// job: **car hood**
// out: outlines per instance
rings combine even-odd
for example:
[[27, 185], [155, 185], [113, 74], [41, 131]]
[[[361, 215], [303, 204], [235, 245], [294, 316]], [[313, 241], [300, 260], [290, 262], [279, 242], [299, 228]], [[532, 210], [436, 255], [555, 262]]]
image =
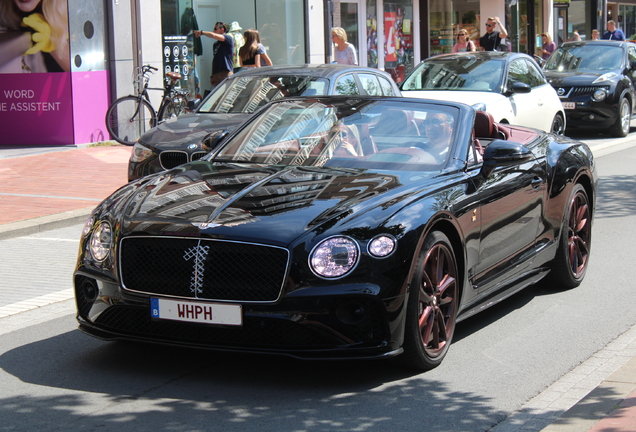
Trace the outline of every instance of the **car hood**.
[[219, 130], [233, 130], [240, 124], [254, 114], [205, 113], [186, 113], [162, 123], [141, 136], [140, 143], [152, 146], [163, 150], [174, 149], [184, 149], [190, 144], [200, 144], [204, 137], [210, 133]]
[[[618, 73], [620, 77], [620, 71], [578, 72], [567, 72], [545, 71], [545, 74], [548, 81], [553, 87], [566, 86], [568, 87], [573, 86], [585, 86], [591, 84], [602, 75], [612, 72]], [[606, 81], [608, 84], [612, 81]]]
[[382, 172], [347, 168], [289, 167], [263, 167], [258, 165], [213, 163], [205, 161], [197, 161], [165, 172], [145, 177], [122, 188], [102, 203], [101, 211], [109, 212], [123, 235], [152, 235], [205, 236], [274, 244], [285, 246], [304, 233], [314, 229], [324, 232], [332, 227], [345, 225], [374, 227], [381, 224], [380, 212], [385, 218], [394, 213], [393, 206], [401, 207], [410, 199], [414, 199], [416, 190], [422, 190], [421, 180], [432, 177], [434, 173], [414, 172]]
[[448, 101], [459, 102], [471, 105], [479, 103], [493, 104], [506, 97], [499, 93], [483, 91], [451, 91], [447, 90], [441, 91], [435, 91], [431, 90], [423, 91], [406, 91], [402, 90], [402, 96], [407, 97], [422, 98], [427, 99]]

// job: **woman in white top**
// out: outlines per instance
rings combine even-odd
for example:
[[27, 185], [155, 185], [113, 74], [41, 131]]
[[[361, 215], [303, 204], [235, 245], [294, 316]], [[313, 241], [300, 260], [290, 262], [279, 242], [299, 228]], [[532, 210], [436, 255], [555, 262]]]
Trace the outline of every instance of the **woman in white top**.
[[334, 58], [336, 63], [341, 64], [356, 65], [358, 64], [355, 46], [347, 42], [347, 36], [345, 30], [340, 27], [333, 27], [331, 30], [332, 41], [336, 46], [334, 53]]
[[463, 29], [458, 32], [457, 37], [456, 36], [457, 41], [452, 50], [453, 53], [462, 52], [473, 52], [477, 51], [474, 42], [470, 40], [467, 30]]

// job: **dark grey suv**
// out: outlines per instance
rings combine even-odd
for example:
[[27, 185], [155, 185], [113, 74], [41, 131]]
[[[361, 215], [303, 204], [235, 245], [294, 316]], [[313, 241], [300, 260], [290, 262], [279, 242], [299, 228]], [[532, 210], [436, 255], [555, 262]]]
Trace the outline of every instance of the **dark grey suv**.
[[636, 43], [602, 40], [597, 41], [565, 42], [553, 53], [544, 66], [545, 75], [557, 92], [565, 109], [568, 127], [582, 127], [605, 128], [614, 136], [623, 137], [629, 133], [632, 114], [635, 110], [636, 52]]

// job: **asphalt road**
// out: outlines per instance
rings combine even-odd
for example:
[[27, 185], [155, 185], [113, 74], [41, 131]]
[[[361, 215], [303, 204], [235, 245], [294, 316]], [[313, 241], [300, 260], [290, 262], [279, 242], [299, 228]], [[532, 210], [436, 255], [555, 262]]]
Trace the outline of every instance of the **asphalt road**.
[[[209, 352], [158, 346], [102, 342], [78, 332], [70, 300], [0, 320], [0, 431], [91, 431], [102, 430], [135, 431], [399, 431], [488, 431], [542, 390], [635, 324], [636, 292], [628, 263], [634, 260], [636, 189], [636, 142], [624, 139], [618, 146], [607, 147], [607, 143], [617, 143], [603, 136], [588, 141], [595, 151], [601, 178], [594, 225], [592, 258], [585, 282], [575, 290], [564, 291], [539, 283], [482, 314], [459, 324], [454, 342], [442, 366], [421, 375], [403, 371], [386, 362], [304, 362], [286, 358]], [[71, 277], [81, 225], [0, 242], [2, 285], [38, 298], [48, 289], [63, 290], [71, 288]]]

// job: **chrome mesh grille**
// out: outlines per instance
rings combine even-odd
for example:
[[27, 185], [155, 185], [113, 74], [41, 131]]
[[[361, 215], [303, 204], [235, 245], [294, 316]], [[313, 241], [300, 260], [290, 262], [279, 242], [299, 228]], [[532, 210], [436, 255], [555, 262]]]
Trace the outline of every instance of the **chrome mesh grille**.
[[120, 258], [122, 282], [125, 289], [156, 295], [215, 300], [250, 302], [273, 302], [279, 298], [287, 271], [288, 251], [281, 248], [255, 244], [212, 240], [169, 237], [127, 237], [121, 243]]

